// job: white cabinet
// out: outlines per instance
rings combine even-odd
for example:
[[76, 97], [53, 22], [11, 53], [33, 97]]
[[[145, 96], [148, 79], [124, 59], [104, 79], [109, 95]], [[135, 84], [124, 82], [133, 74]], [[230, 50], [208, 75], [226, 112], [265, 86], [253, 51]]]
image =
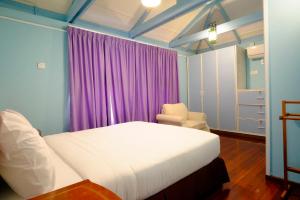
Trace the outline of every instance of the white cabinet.
[[202, 112], [202, 107], [201, 86], [201, 78], [199, 78], [201, 75], [201, 55], [193, 55], [195, 56], [190, 56], [188, 61], [189, 67], [189, 72], [188, 70], [189, 76], [189, 80], [188, 84], [189, 88], [189, 108], [195, 112]]
[[217, 129], [231, 131], [235, 131], [238, 129], [237, 116], [238, 109], [237, 94], [237, 88], [242, 89], [246, 87], [245, 52], [244, 50], [236, 46], [229, 47], [208, 52], [190, 57], [189, 62], [189, 109], [192, 111], [204, 111], [207, 115], [209, 126], [213, 129]]
[[203, 88], [202, 86], [203, 93], [202, 91], [203, 99], [203, 112], [205, 112], [207, 116], [207, 121], [210, 127], [213, 128], [217, 128], [218, 126], [218, 101], [217, 97], [218, 95], [217, 74], [217, 70], [216, 51], [211, 51], [201, 55], [202, 57], [202, 76], [197, 78], [202, 78]]
[[232, 47], [227, 48], [217, 50], [218, 69], [219, 94], [219, 129], [224, 130], [236, 130], [236, 109], [237, 105], [236, 98], [236, 82], [237, 78], [236, 71], [236, 48]]
[[265, 132], [265, 95], [263, 90], [239, 90], [238, 93], [239, 114], [238, 119], [238, 124], [239, 130], [240, 132], [244, 132], [258, 134], [264, 134]]
[[230, 131], [253, 134], [258, 134], [263, 135], [265, 132], [265, 96], [263, 90], [246, 90], [246, 75], [245, 50], [235, 46], [225, 48], [189, 57], [189, 109], [192, 111], [199, 111], [207, 113], [207, 122], [212, 129], [216, 129]]

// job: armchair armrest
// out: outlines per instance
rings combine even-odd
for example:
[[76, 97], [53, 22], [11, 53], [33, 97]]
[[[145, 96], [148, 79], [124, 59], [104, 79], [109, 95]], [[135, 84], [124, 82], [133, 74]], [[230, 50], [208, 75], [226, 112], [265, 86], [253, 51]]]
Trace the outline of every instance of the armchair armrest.
[[162, 114], [158, 114], [156, 117], [157, 121], [160, 123], [164, 124], [168, 124], [180, 126], [182, 125], [183, 117], [179, 116], [168, 115]]
[[193, 120], [206, 121], [207, 117], [205, 113], [201, 112], [188, 112], [188, 118], [189, 120]]

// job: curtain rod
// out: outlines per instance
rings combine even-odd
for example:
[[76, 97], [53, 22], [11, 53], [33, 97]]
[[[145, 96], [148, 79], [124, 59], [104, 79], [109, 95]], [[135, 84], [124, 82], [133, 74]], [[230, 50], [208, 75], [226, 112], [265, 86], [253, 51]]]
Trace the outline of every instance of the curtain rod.
[[[97, 31], [90, 29], [85, 28], [80, 26], [77, 26], [72, 24], [68, 24], [68, 26], [72, 27], [77, 28], [88, 31], [102, 34], [115, 37], [122, 39], [123, 39], [136, 42], [142, 44], [144, 44], [156, 47], [172, 50], [176, 51], [177, 50], [173, 49], [156, 45], [150, 43], [139, 41], [124, 37], [116, 35], [103, 32]], [[4, 19], [20, 23], [31, 25], [35, 26], [49, 29], [64, 32], [66, 32], [66, 30], [64, 29], [54, 27], [32, 22], [18, 19], [13, 18], [5, 16], [0, 16], [0, 19]], [[177, 52], [178, 57], [179, 56], [186, 57], [186, 55], [182, 54], [181, 54]]]
[[[152, 44], [147, 42], [139, 41], [135, 40], [130, 38], [124, 37], [117, 35], [112, 34], [104, 32], [92, 30], [93, 29], [84, 28], [80, 26], [72, 25], [74, 24], [69, 24], [68, 26], [81, 29], [84, 30], [92, 32], [106, 35], [119, 38], [122, 39], [136, 42], [142, 44], [144, 44], [152, 46], [166, 49], [176, 51], [176, 49], [174, 49], [170, 48], [157, 45]], [[181, 54], [177, 52], [178, 56], [187, 56], [185, 55]]]

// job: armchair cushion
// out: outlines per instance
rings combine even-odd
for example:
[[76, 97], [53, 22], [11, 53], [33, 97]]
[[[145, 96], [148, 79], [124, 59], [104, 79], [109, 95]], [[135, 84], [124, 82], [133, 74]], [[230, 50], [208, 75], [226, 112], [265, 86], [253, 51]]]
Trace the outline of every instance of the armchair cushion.
[[183, 122], [182, 125], [184, 127], [199, 129], [205, 129], [206, 127], [206, 122], [204, 121], [199, 121], [187, 120]]
[[185, 105], [186, 104], [180, 103], [176, 104], [164, 104], [163, 106], [162, 113], [168, 115], [178, 116], [182, 117], [182, 120], [187, 120], [188, 116], [188, 111]]
[[159, 123], [168, 124], [176, 125], [181, 126], [183, 119], [181, 116], [175, 116], [162, 114], [158, 114], [156, 117], [156, 118]]
[[201, 112], [188, 112], [188, 118], [189, 120], [193, 120], [206, 121], [207, 119], [206, 114]]

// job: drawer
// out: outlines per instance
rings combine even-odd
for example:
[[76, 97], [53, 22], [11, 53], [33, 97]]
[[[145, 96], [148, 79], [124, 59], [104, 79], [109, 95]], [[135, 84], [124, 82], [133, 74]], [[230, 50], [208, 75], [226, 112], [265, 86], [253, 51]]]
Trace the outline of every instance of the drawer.
[[261, 134], [265, 134], [265, 120], [259, 120], [245, 119], [241, 119], [240, 117], [239, 122], [239, 130], [243, 132], [257, 133]]
[[264, 91], [240, 91], [238, 92], [239, 104], [261, 105], [264, 105], [265, 103], [265, 98]]
[[242, 118], [249, 118], [258, 120], [261, 119], [265, 119], [265, 107], [264, 105], [260, 106], [244, 105], [239, 105], [239, 117]]

